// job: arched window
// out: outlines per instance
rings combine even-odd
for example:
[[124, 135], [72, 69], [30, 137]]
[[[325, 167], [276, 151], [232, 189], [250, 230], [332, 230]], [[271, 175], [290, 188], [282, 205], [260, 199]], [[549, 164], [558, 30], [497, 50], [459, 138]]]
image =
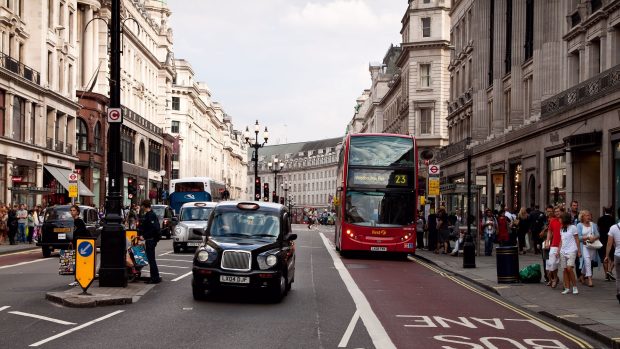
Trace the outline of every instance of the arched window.
[[94, 129], [94, 150], [96, 153], [100, 153], [102, 149], [101, 136], [101, 123], [97, 122]]
[[78, 151], [87, 151], [88, 149], [88, 130], [86, 122], [83, 119], [79, 118], [77, 120], [78, 125], [77, 126], [77, 133], [76, 131], [77, 143]]
[[139, 151], [139, 166], [145, 167], [145, 162], [146, 158], [144, 141], [142, 141], [140, 142]]

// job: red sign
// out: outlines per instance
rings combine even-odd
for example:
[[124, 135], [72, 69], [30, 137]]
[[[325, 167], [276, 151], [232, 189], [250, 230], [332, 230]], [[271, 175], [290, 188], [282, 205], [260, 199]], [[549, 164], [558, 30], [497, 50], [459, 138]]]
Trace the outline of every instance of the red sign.
[[438, 175], [440, 171], [440, 167], [437, 165], [431, 165], [428, 170], [430, 175]]
[[70, 173], [68, 177], [69, 181], [76, 182], [78, 179], [78, 174], [74, 173]]
[[81, 174], [81, 169], [77, 168], [74, 170], [74, 173], [77, 173], [78, 175]]
[[12, 179], [13, 182], [22, 182], [23, 180], [24, 179], [20, 176], [13, 176]]

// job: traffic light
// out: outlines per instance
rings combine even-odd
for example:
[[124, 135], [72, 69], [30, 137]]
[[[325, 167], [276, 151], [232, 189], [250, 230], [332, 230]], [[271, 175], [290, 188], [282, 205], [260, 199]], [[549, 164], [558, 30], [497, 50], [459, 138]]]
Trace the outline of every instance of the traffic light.
[[263, 188], [264, 190], [263, 195], [264, 193], [264, 197], [269, 198], [269, 183], [264, 183]]
[[261, 197], [261, 181], [260, 177], [257, 177], [255, 180], [255, 200], [259, 201]]
[[127, 183], [128, 183], [127, 188], [128, 195], [130, 195], [133, 197], [137, 196], [137, 192], [135, 184], [135, 180], [131, 177], [129, 177]]

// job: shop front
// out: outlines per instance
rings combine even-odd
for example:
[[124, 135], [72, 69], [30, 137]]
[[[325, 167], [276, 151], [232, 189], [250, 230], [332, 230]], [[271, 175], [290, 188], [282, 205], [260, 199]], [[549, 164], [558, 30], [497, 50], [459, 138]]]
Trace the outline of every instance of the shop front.
[[[613, 194], [614, 206], [615, 210], [614, 214], [618, 214], [618, 208], [620, 208], [620, 139], [619, 139], [612, 143], [613, 151]], [[620, 133], [617, 137], [620, 138]]]
[[506, 174], [504, 161], [500, 163], [496, 163], [491, 166], [492, 196], [492, 204], [490, 207], [498, 211], [505, 206], [505, 176]]
[[8, 180], [10, 184], [9, 190], [11, 194], [9, 203], [14, 204], [25, 204], [29, 207], [33, 207], [36, 203], [36, 196], [42, 193], [29, 190], [29, 188], [37, 188], [36, 177], [36, 163], [34, 162], [17, 159], [13, 161], [13, 165], [8, 168], [9, 173]]
[[[69, 197], [68, 189], [70, 184], [69, 179], [69, 175], [73, 173], [73, 170], [58, 167], [49, 165], [44, 165], [43, 182], [43, 186], [48, 190], [44, 200], [47, 205], [57, 205], [68, 204], [72, 202], [72, 198]], [[83, 202], [86, 198], [90, 198], [94, 197], [94, 194], [82, 180], [77, 180], [78, 190], [78, 196], [75, 200], [75, 202]]]

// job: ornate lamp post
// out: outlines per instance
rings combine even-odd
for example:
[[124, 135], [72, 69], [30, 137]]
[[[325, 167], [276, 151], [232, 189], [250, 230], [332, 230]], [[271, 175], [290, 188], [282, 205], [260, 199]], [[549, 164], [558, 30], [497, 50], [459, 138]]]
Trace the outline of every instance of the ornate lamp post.
[[275, 194], [273, 198], [273, 202], [278, 202], [277, 193], [277, 176], [282, 170], [284, 166], [284, 162], [278, 162], [277, 156], [275, 159], [274, 157], [273, 163], [271, 162], [268, 163], [268, 166], [272, 173], [274, 173], [274, 192]]
[[[258, 150], [266, 144], [268, 140], [268, 131], [265, 125], [263, 136], [265, 142], [259, 143], [258, 135], [260, 131], [260, 127], [257, 119], [254, 127], [255, 139], [250, 142], [250, 134], [249, 127], [246, 126], [246, 129], [244, 133], [244, 137], [246, 142], [250, 147], [254, 149], [252, 157], [252, 161], [254, 161], [254, 178], [255, 186], [258, 182]], [[260, 199], [260, 184], [255, 189], [255, 197], [257, 200]]]

